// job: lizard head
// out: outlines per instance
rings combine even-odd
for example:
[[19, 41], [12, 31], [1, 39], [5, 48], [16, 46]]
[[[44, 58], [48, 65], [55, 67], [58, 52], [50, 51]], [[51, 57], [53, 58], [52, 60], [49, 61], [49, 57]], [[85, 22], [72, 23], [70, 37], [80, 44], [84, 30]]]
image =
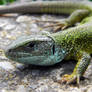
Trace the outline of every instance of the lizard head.
[[63, 59], [65, 55], [65, 51], [64, 50], [60, 48], [60, 46], [55, 44], [55, 42], [51, 37], [40, 35], [34, 36], [36, 35], [33, 35], [29, 36], [24, 36], [19, 38], [14, 41], [8, 46], [7, 47], [5, 51], [5, 53], [6, 57], [14, 61], [26, 64], [41, 65], [52, 65], [59, 62]]

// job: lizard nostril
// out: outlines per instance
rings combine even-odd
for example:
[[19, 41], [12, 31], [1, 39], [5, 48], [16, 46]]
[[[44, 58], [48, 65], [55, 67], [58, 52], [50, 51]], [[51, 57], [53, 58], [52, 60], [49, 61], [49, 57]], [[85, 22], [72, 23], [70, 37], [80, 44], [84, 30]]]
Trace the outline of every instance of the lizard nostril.
[[7, 49], [6, 51], [5, 49], [5, 54], [8, 55], [12, 52], [12, 49]]
[[9, 56], [11, 52], [11, 49], [5, 49], [5, 56]]

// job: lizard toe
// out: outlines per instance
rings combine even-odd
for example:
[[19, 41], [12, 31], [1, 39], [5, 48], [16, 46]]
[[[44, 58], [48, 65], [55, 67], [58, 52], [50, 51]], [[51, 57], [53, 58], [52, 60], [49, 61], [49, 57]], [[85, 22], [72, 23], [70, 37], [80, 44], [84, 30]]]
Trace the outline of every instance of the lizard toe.
[[72, 83], [77, 82], [77, 76], [72, 74], [71, 75], [65, 74], [66, 75], [62, 76], [61, 80], [58, 80], [59, 83], [71, 84]]

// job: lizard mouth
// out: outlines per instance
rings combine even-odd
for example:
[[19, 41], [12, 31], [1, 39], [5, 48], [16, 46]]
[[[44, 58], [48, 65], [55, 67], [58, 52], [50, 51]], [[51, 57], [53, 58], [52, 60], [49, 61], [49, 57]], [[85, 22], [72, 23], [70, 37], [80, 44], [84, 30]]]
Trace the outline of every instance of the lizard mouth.
[[[51, 59], [53, 59], [54, 57], [53, 57], [54, 52], [53, 53], [52, 55], [43, 55], [43, 54], [40, 54], [38, 55], [35, 53], [34, 54], [28, 53], [28, 52], [22, 52], [22, 51], [21, 52], [18, 52], [10, 49], [10, 50], [6, 51], [6, 53], [5, 53], [6, 57], [8, 57], [10, 59], [14, 61], [16, 61], [20, 63], [24, 63], [24, 64], [32, 64], [32, 65], [52, 65], [54, 62], [53, 63]], [[54, 48], [51, 49], [54, 51]], [[47, 62], [47, 64], [43, 62]], [[47, 61], [49, 61], [48, 63]], [[51, 57], [52, 57], [52, 58]], [[50, 58], [51, 58], [51, 59]]]
[[14, 51], [16, 52], [12, 51], [9, 51], [9, 53], [6, 52], [6, 57], [7, 57], [12, 60], [15, 61], [20, 62], [18, 63], [30, 64], [37, 65], [35, 64], [40, 65], [42, 64], [39, 64], [48, 58], [48, 57], [42, 55], [40, 56], [34, 56], [36, 55], [32, 56], [30, 53], [22, 52], [18, 52]]
[[10, 58], [11, 59], [16, 59], [24, 57], [26, 57], [31, 56], [27, 53], [23, 52], [19, 52], [11, 50], [10, 50], [5, 53], [6, 57]]

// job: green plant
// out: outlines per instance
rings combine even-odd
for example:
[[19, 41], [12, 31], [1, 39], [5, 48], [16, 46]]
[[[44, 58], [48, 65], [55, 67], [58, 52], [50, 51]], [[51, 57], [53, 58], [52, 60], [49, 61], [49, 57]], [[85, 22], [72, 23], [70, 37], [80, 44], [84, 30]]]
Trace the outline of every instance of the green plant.
[[0, 0], [0, 4], [2, 5], [3, 4], [7, 4], [15, 1], [17, 0]]

